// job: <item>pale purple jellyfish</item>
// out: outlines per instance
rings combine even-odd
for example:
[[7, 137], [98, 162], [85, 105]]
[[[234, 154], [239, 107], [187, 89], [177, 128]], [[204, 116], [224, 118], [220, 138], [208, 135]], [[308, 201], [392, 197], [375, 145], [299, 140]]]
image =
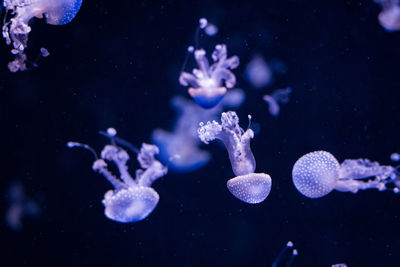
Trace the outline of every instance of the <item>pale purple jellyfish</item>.
[[[243, 201], [250, 204], [256, 204], [264, 201], [270, 192], [271, 188], [271, 178], [268, 174], [262, 173], [254, 173], [256, 165], [255, 159], [250, 148], [250, 139], [254, 138], [254, 133], [250, 128], [245, 131], [239, 126], [239, 119], [236, 113], [232, 111], [221, 113], [221, 124], [215, 121], [208, 121], [205, 125], [202, 121], [198, 130], [198, 134], [201, 141], [207, 144], [211, 141], [218, 139], [223, 142], [228, 152], [233, 171], [236, 177], [228, 180], [227, 185], [228, 189], [234, 196]], [[249, 120], [251, 117], [249, 114]]]
[[173, 97], [170, 103], [172, 107], [176, 110], [178, 117], [171, 133], [161, 129], [155, 129], [152, 134], [151, 141], [160, 148], [160, 158], [163, 163], [166, 164], [171, 171], [180, 172], [190, 172], [198, 169], [208, 163], [211, 157], [207, 151], [199, 149], [200, 143], [197, 133], [199, 122], [216, 119], [218, 115], [222, 112], [223, 108], [235, 108], [241, 105], [245, 97], [244, 91], [238, 89], [231, 89], [221, 102], [216, 107], [209, 109], [204, 109], [193, 102], [181, 96], [177, 96]]
[[6, 196], [8, 200], [9, 204], [5, 217], [6, 225], [15, 231], [21, 231], [23, 226], [22, 221], [24, 217], [35, 217], [39, 214], [40, 210], [39, 206], [36, 201], [26, 196], [23, 185], [21, 181], [15, 180], [10, 186], [6, 193]]
[[284, 104], [288, 103], [290, 99], [290, 95], [292, 91], [292, 90], [289, 86], [288, 88], [275, 90], [271, 95], [265, 95], [264, 94], [263, 99], [267, 104], [268, 102], [269, 109], [269, 113], [274, 117], [278, 116], [280, 112], [280, 108], [279, 104]]
[[[68, 142], [68, 147], [82, 147], [89, 150], [95, 155], [96, 159], [92, 165], [92, 169], [100, 173], [113, 185], [114, 189], [106, 192], [102, 202], [105, 207], [105, 215], [110, 219], [115, 221], [124, 223], [135, 222], [145, 219], [154, 209], [158, 203], [159, 199], [159, 195], [151, 186], [154, 181], [166, 175], [168, 170], [154, 157], [159, 153], [158, 147], [154, 145], [143, 143], [141, 148], [137, 155], [137, 159], [142, 169], [136, 171], [134, 180], [128, 171], [127, 162], [129, 159], [129, 155], [124, 149], [117, 145], [118, 144], [132, 148], [130, 144], [124, 140], [117, 138], [115, 129], [109, 128], [106, 134], [111, 139], [111, 144], [105, 146], [101, 152], [101, 156], [99, 159], [93, 149], [87, 145], [75, 142]], [[113, 162], [117, 168], [120, 174], [118, 178], [109, 171], [107, 162]]]
[[378, 19], [382, 27], [387, 31], [391, 32], [400, 30], [400, 11], [399, 0], [375, 0], [375, 2], [381, 5], [382, 9], [378, 16]]
[[[346, 159], [341, 165], [331, 153], [324, 151], [316, 151], [307, 154], [298, 159], [295, 164], [292, 171], [292, 176], [293, 182], [298, 191], [309, 198], [317, 198], [325, 196], [333, 190], [356, 193], [360, 190], [371, 189], [378, 189], [379, 191], [392, 190], [398, 194], [400, 186], [400, 179], [395, 168], [391, 166], [387, 166], [381, 165], [377, 162], [373, 162], [367, 159]], [[394, 186], [388, 188], [389, 183]]]
[[[68, 23], [75, 17], [81, 6], [83, 0], [4, 0], [3, 5], [5, 8], [4, 17], [2, 27], [2, 34], [5, 39], [7, 44], [13, 46], [11, 53], [15, 55], [15, 59], [7, 65], [11, 72], [22, 71], [27, 69], [27, 58], [24, 52], [28, 44], [28, 36], [31, 30], [29, 23], [33, 17], [40, 18], [46, 18], [46, 23], [53, 25], [63, 25]], [[41, 54], [44, 58], [49, 55], [48, 50], [41, 48]]]
[[256, 53], [246, 67], [245, 74], [245, 75], [250, 84], [256, 89], [259, 89], [267, 86], [273, 83], [274, 79], [272, 70], [268, 64], [262, 56]]
[[198, 49], [194, 50], [194, 57], [198, 65], [198, 69], [194, 68], [191, 73], [185, 72], [181, 72], [179, 79], [180, 84], [184, 86], [190, 86], [188, 92], [198, 105], [207, 109], [215, 107], [223, 98], [227, 92], [227, 88], [233, 88], [236, 83], [236, 77], [230, 70], [237, 68], [239, 64], [239, 59], [237, 56], [227, 57], [227, 48], [225, 44], [217, 44], [212, 55], [213, 63], [210, 65], [204, 49]]

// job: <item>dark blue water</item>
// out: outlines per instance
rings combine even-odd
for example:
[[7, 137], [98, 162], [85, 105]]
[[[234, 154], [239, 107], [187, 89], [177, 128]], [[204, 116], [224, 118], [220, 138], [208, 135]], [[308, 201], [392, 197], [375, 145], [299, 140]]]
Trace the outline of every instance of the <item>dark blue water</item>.
[[[306, 198], [297, 191], [291, 180], [292, 165], [300, 156], [310, 151], [323, 149], [331, 152], [341, 161], [348, 158], [369, 158], [384, 164], [392, 164], [389, 157], [392, 152], [399, 152], [400, 46], [400, 33], [386, 33], [376, 19], [381, 8], [372, 1], [289, 1], [99, 1], [83, 1], [81, 10], [72, 22], [64, 26], [50, 26], [39, 20], [33, 21], [27, 54], [34, 58], [42, 46], [50, 51], [50, 57], [40, 60], [37, 68], [24, 72], [10, 74], [6, 65], [12, 58], [3, 39], [0, 44], [1, 194], [15, 178], [22, 180], [29, 196], [41, 195], [40, 216], [35, 219], [26, 218], [22, 232], [13, 232], [0, 219], [0, 234], [2, 242], [1, 266], [269, 266], [287, 241], [292, 240], [300, 253], [292, 266], [327, 266], [344, 261], [349, 266], [398, 266], [400, 239], [399, 195], [371, 190], [355, 194], [335, 192], [316, 200]], [[96, 133], [113, 125], [118, 131], [120, 136], [138, 146], [143, 142], [149, 142], [153, 128], [169, 129], [173, 124], [175, 115], [167, 100], [177, 94], [187, 95], [186, 89], [178, 84], [178, 77], [187, 46], [192, 44], [198, 19], [204, 16], [220, 28], [217, 37], [200, 37], [200, 44], [209, 50], [217, 43], [226, 43], [230, 53], [240, 56], [241, 64], [237, 70], [238, 86], [247, 92], [246, 102], [237, 112], [246, 127], [245, 117], [250, 113], [262, 130], [251, 143], [257, 162], [257, 170], [270, 174], [273, 180], [271, 194], [260, 205], [249, 205], [234, 198], [226, 188], [226, 181], [233, 176], [226, 151], [214, 143], [207, 147], [213, 156], [212, 162], [200, 170], [189, 174], [169, 174], [152, 185], [160, 195], [160, 203], [146, 220], [132, 224], [122, 224], [106, 219], [101, 201], [105, 192], [112, 187], [105, 179], [91, 170], [92, 158], [89, 153], [67, 150], [65, 143], [71, 139], [89, 143], [99, 151], [107, 140]], [[287, 65], [287, 73], [277, 77], [273, 86], [261, 91], [253, 91], [242, 75], [246, 65], [256, 51], [267, 59], [280, 59]], [[278, 118], [271, 117], [261, 95], [286, 86], [292, 86], [291, 101], [282, 107]], [[4, 196], [1, 203], [2, 217], [8, 204]]]

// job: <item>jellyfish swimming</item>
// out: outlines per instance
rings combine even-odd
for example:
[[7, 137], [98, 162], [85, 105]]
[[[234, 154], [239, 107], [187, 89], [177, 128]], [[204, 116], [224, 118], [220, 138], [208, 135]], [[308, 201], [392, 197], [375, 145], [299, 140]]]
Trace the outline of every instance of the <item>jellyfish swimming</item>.
[[184, 173], [194, 171], [202, 167], [210, 161], [211, 156], [207, 151], [200, 149], [200, 141], [197, 134], [198, 122], [216, 119], [218, 114], [220, 114], [224, 108], [235, 108], [241, 105], [245, 97], [244, 91], [237, 89], [231, 89], [219, 104], [213, 108], [209, 109], [204, 109], [193, 102], [181, 96], [176, 96], [171, 99], [170, 104], [176, 111], [178, 115], [174, 126], [172, 132], [168, 132], [162, 129], [155, 129], [152, 134], [151, 138], [152, 142], [160, 148], [160, 159], [171, 171]]
[[[94, 150], [87, 145], [75, 142], [67, 142], [68, 148], [79, 147], [87, 149], [94, 154], [95, 160], [92, 166], [93, 170], [100, 173], [113, 185], [114, 189], [106, 192], [102, 202], [105, 207], [105, 216], [112, 220], [123, 223], [127, 223], [140, 221], [146, 218], [154, 209], [158, 203], [159, 199], [159, 195], [151, 186], [154, 181], [166, 175], [168, 170], [167, 167], [163, 166], [155, 157], [159, 152], [158, 146], [144, 143], [139, 151], [125, 140], [116, 137], [116, 130], [110, 127], [104, 135], [111, 139], [111, 144], [105, 146], [102, 151], [99, 158]], [[127, 162], [129, 158], [128, 152], [118, 145], [119, 144], [126, 146], [137, 153], [137, 159], [142, 169], [136, 170], [135, 180], [128, 171]], [[109, 171], [107, 162], [113, 162], [119, 171], [119, 179]]]
[[[215, 121], [205, 123], [201, 122], [198, 131], [198, 135], [201, 141], [206, 144], [216, 139], [221, 140], [225, 146], [228, 152], [233, 171], [236, 177], [228, 180], [227, 185], [229, 191], [236, 197], [242, 201], [251, 204], [256, 204], [264, 201], [269, 194], [271, 189], [271, 178], [268, 174], [262, 173], [254, 173], [256, 166], [255, 159], [250, 148], [250, 139], [254, 138], [254, 133], [250, 128], [245, 131], [239, 126], [239, 119], [236, 113], [231, 111], [221, 113], [221, 124]], [[252, 117], [249, 114], [249, 119]]]
[[293, 264], [294, 259], [298, 254], [297, 248], [296, 250], [294, 247], [294, 245], [292, 241], [288, 241], [286, 244], [286, 245], [280, 252], [272, 264], [271, 267], [277, 267], [282, 260], [287, 250], [292, 250], [289, 260], [286, 264], [287, 267], [291, 266], [292, 262]]
[[[400, 186], [400, 180], [396, 167], [380, 165], [378, 162], [373, 162], [368, 159], [348, 159], [340, 164], [332, 154], [326, 151], [315, 151], [307, 154], [299, 158], [293, 166], [292, 175], [293, 182], [298, 191], [307, 197], [312, 198], [317, 198], [325, 196], [333, 190], [356, 193], [360, 190], [373, 189], [377, 189], [380, 191], [391, 190], [398, 194]], [[393, 188], [386, 185], [393, 184]]]
[[378, 16], [378, 19], [381, 25], [385, 30], [389, 32], [396, 31], [400, 30], [400, 5], [399, 0], [375, 0], [375, 2], [381, 5], [382, 9]]
[[292, 90], [289, 86], [288, 88], [275, 90], [271, 95], [264, 95], [263, 98], [266, 103], [268, 103], [269, 109], [269, 113], [273, 116], [275, 117], [279, 115], [280, 111], [280, 107], [279, 105], [280, 103], [284, 104], [288, 103], [290, 99], [290, 95], [292, 91]]
[[[227, 53], [227, 46], [224, 44], [217, 44], [212, 54], [212, 58], [213, 62], [211, 66], [208, 60], [204, 49], [194, 49], [193, 47], [189, 47], [188, 52], [192, 52], [199, 68], [194, 68], [191, 73], [182, 71], [179, 78], [179, 81], [182, 86], [189, 86], [188, 93], [195, 101], [200, 106], [207, 109], [214, 107], [222, 100], [229, 88], [233, 88], [236, 83], [236, 77], [231, 71], [239, 66], [239, 59], [236, 55], [228, 58]], [[207, 27], [207, 20], [203, 18], [199, 22], [201, 30]]]
[[245, 75], [248, 81], [254, 89], [259, 89], [267, 86], [273, 83], [274, 79], [272, 69], [262, 56], [258, 54], [256, 54], [246, 66]]
[[[12, 45], [11, 53], [15, 55], [15, 59], [8, 64], [8, 67], [11, 72], [23, 71], [27, 69], [27, 57], [24, 51], [28, 44], [28, 36], [31, 31], [31, 27], [29, 25], [30, 20], [34, 17], [39, 18], [45, 18], [47, 24], [56, 25], [63, 25], [68, 23], [75, 17], [81, 6], [83, 0], [37, 0], [33, 1], [29, 0], [4, 0], [3, 5], [5, 9], [3, 16], [2, 32], [3, 38], [5, 38], [7, 45]], [[40, 53], [44, 57], [48, 56], [48, 52], [42, 48]]]
[[6, 193], [6, 196], [9, 203], [9, 206], [6, 212], [5, 218], [6, 224], [8, 227], [15, 231], [20, 231], [23, 227], [22, 221], [24, 217], [36, 217], [40, 212], [39, 206], [37, 202], [26, 195], [22, 182], [16, 179], [9, 187]]

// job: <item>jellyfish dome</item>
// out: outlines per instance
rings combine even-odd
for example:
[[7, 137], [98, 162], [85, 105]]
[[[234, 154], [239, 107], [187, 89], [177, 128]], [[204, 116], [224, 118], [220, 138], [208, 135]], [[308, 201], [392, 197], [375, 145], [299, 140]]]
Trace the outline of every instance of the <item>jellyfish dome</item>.
[[295, 186], [299, 192], [310, 198], [318, 198], [326, 195], [334, 189], [339, 172], [339, 163], [331, 153], [324, 151], [316, 151], [307, 154], [298, 159], [294, 165], [292, 172], [292, 178]]
[[228, 180], [227, 185], [228, 190], [237, 198], [244, 202], [251, 204], [255, 204], [263, 202], [267, 197], [270, 193], [272, 181], [270, 176], [268, 174], [260, 173], [249, 173], [251, 174], [239, 176]]

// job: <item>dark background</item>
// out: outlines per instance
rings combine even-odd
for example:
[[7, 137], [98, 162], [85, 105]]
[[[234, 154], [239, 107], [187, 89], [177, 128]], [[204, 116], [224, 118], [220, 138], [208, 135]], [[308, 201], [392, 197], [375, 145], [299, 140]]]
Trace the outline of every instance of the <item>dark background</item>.
[[[29, 41], [28, 56], [35, 57], [40, 47], [46, 47], [52, 55], [39, 62], [39, 67], [22, 73], [9, 73], [7, 64], [12, 58], [3, 39], [0, 44], [1, 193], [3, 197], [12, 180], [21, 179], [29, 196], [41, 195], [41, 215], [36, 219], [25, 219], [22, 232], [13, 232], [0, 221], [1, 266], [269, 266], [287, 241], [292, 240], [300, 253], [292, 266], [324, 266], [344, 262], [351, 266], [397, 266], [400, 247], [399, 196], [390, 192], [366, 191], [355, 194], [334, 192], [317, 200], [308, 199], [296, 191], [291, 180], [291, 170], [294, 163], [302, 154], [319, 149], [330, 151], [340, 160], [363, 157], [391, 165], [389, 157], [392, 152], [399, 151], [399, 89], [400, 33], [386, 33], [376, 20], [381, 7], [371, 1], [312, 0], [258, 1], [100, 1], [85, 1], [75, 19], [66, 26], [51, 26], [38, 19], [33, 22]], [[83, 141], [100, 150], [107, 141], [96, 133], [110, 126], [117, 128], [120, 136], [137, 145], [149, 141], [152, 130], [160, 127], [168, 130], [173, 125], [175, 113], [168, 105], [168, 99], [177, 94], [187, 94], [177, 81], [187, 46], [193, 43], [193, 35], [198, 19], [204, 16], [220, 28], [217, 37], [201, 37], [201, 44], [208, 49], [220, 42], [227, 43], [230, 55], [237, 54], [242, 61], [237, 73], [239, 86], [247, 92], [246, 102], [238, 111], [243, 127], [250, 112], [262, 130], [251, 143], [257, 162], [257, 171], [269, 173], [274, 181], [269, 198], [259, 205], [245, 204], [233, 197], [226, 188], [226, 181], [233, 176], [226, 152], [214, 143], [207, 147], [213, 154], [213, 161], [201, 170], [186, 175], [170, 173], [152, 185], [160, 195], [159, 205], [148, 218], [138, 223], [122, 224], [106, 219], [101, 202], [103, 195], [111, 186], [104, 178], [91, 170], [92, 157], [88, 152], [68, 150], [65, 145], [68, 140]], [[261, 91], [252, 90], [242, 75], [246, 65], [256, 51], [268, 59], [281, 59], [289, 69], [285, 75], [278, 76], [273, 86]], [[261, 96], [275, 89], [291, 85], [293, 92], [290, 103], [283, 106], [278, 118], [271, 117]], [[8, 204], [2, 196], [1, 209], [3, 215]], [[133, 159], [131, 169], [137, 166]]]

